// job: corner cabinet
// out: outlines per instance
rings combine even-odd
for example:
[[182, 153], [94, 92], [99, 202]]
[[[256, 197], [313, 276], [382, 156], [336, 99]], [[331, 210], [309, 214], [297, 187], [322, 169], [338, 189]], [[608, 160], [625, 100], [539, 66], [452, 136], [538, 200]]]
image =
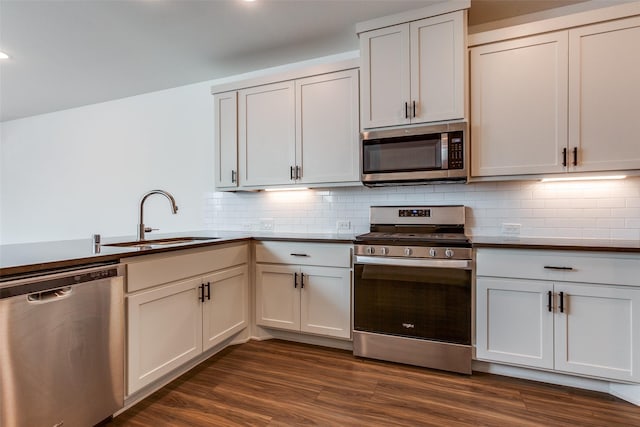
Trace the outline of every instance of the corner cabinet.
[[351, 294], [350, 245], [319, 243], [265, 242], [256, 243], [256, 324], [261, 326], [345, 339], [351, 339]]
[[637, 44], [640, 39], [640, 16], [544, 34], [481, 45], [470, 49], [471, 129], [471, 177], [511, 176], [581, 172], [597, 172], [640, 169], [640, 145], [636, 142], [640, 129], [637, 113], [640, 109], [640, 55]]
[[127, 394], [132, 394], [236, 334], [248, 326], [249, 277], [248, 268], [248, 243], [213, 249], [180, 251], [169, 255], [150, 255], [128, 260], [127, 265]]
[[637, 277], [640, 266], [640, 257], [636, 254], [565, 252], [538, 250], [488, 249], [478, 248], [477, 252], [476, 305], [476, 358], [480, 360], [525, 366], [616, 381], [640, 383], [640, 282]]
[[359, 34], [362, 63], [361, 90], [361, 128], [372, 128], [464, 118], [465, 105], [464, 101], [465, 93], [464, 77], [466, 42], [466, 11], [459, 11], [433, 17], [365, 32]]
[[310, 186], [325, 186], [359, 184], [359, 158], [358, 154], [359, 114], [358, 69], [350, 69], [264, 85], [214, 95], [216, 125], [215, 138], [216, 156], [216, 190], [257, 190], [272, 186], [303, 184]]

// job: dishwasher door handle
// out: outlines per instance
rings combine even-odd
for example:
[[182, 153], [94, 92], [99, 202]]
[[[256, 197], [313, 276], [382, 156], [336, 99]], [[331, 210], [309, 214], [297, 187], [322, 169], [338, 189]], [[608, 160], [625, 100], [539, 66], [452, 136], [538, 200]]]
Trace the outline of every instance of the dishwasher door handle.
[[71, 286], [55, 289], [34, 293], [27, 295], [27, 301], [30, 303], [35, 304], [51, 302], [59, 301], [69, 297], [73, 294], [73, 290]]

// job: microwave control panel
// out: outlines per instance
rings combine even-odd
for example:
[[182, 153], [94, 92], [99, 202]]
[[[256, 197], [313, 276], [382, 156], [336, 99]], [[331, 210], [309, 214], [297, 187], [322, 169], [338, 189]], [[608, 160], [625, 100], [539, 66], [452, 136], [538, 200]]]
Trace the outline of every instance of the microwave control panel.
[[463, 169], [463, 143], [462, 132], [452, 132], [449, 134], [448, 153], [448, 169]]

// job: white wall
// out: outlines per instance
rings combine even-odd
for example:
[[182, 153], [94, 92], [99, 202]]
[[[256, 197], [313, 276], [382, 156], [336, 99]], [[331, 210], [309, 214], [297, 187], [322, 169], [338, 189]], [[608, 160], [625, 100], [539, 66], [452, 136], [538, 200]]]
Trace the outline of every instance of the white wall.
[[211, 86], [266, 76], [325, 63], [337, 62], [358, 57], [357, 50], [340, 54], [270, 68], [244, 74], [98, 104], [0, 123], [0, 244], [87, 238], [96, 233], [106, 236], [134, 236], [137, 229], [139, 200], [145, 192], [157, 188], [166, 190], [173, 194], [179, 207], [178, 215], [171, 215], [167, 199], [153, 195], [145, 204], [145, 224], [166, 232], [200, 230], [206, 227], [205, 214], [206, 199], [213, 188], [214, 177], [213, 120], [213, 99], [210, 93]]
[[6, 122], [1, 126], [0, 163], [0, 240], [2, 244], [23, 242], [89, 238], [94, 232], [109, 236], [135, 235], [138, 218], [138, 202], [145, 191], [158, 188], [172, 192], [180, 209], [177, 215], [171, 215], [168, 201], [160, 196], [152, 196], [145, 205], [145, 223], [168, 232], [203, 228], [204, 195], [213, 190], [213, 105], [208, 82], [192, 85], [104, 103]]

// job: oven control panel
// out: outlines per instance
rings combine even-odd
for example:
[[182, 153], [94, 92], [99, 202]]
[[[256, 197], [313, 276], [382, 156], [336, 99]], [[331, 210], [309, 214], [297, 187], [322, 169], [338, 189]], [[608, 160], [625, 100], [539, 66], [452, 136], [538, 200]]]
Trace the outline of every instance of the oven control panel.
[[399, 209], [398, 212], [398, 216], [401, 217], [431, 217], [431, 209]]
[[431, 247], [417, 246], [373, 245], [359, 244], [354, 247], [354, 255], [408, 258], [420, 258], [468, 260], [472, 259], [472, 249], [464, 247]]

